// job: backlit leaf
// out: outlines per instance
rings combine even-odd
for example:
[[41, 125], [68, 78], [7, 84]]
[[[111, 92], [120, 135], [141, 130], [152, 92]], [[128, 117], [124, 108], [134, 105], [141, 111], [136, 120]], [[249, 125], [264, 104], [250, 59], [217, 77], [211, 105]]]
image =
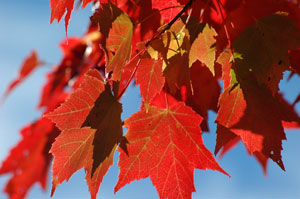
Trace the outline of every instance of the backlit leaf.
[[[119, 81], [122, 73], [124, 69], [123, 68], [126, 62], [129, 59], [131, 51], [131, 44], [133, 32], [133, 25], [130, 19], [127, 15], [112, 4], [109, 4], [113, 17], [112, 26], [108, 34], [108, 38], [107, 38], [105, 47], [108, 52], [108, 57], [106, 69], [108, 73], [113, 71], [113, 75], [112, 80]], [[107, 20], [106, 18], [102, 20]]]
[[51, 113], [45, 115], [55, 123], [57, 127], [62, 131], [51, 148], [51, 152], [54, 157], [54, 162], [52, 167], [53, 173], [53, 177], [52, 196], [57, 186], [57, 185], [68, 179], [78, 170], [84, 167], [87, 172], [86, 178], [91, 194], [91, 198], [95, 199], [99, 187], [103, 177], [112, 163], [112, 158], [116, 147], [122, 138], [122, 128], [120, 116], [122, 111], [122, 108], [116, 97], [112, 95], [109, 83], [104, 84], [100, 74], [97, 70], [91, 70], [87, 72], [84, 80], [79, 88], [74, 91], [65, 103]]
[[216, 46], [216, 41], [215, 36], [216, 38], [217, 34], [214, 29], [207, 24], [206, 24], [201, 33], [198, 34], [198, 36], [192, 44], [190, 51], [189, 58], [189, 63], [190, 67], [197, 59], [203, 63], [209, 68], [213, 75], [215, 74], [214, 68], [214, 64], [216, 51], [215, 44]]
[[201, 133], [199, 126], [202, 118], [196, 114], [192, 109], [177, 101], [169, 95], [163, 91], [152, 101], [147, 114], [146, 110], [142, 110], [132, 115], [129, 119], [125, 120], [125, 126], [128, 130], [126, 136], [129, 142], [128, 147], [128, 156], [121, 151], [119, 163], [120, 169], [119, 180], [115, 188], [115, 191], [134, 180], [150, 177], [161, 198], [167, 198], [171, 199], [176, 198], [191, 198], [192, 192], [195, 191], [193, 179], [194, 168], [217, 170], [228, 175], [218, 164], [206, 147], [203, 144]]
[[160, 92], [164, 85], [165, 81], [165, 80], [162, 73], [162, 63], [163, 63], [161, 59], [156, 60], [147, 58], [143, 59], [142, 59], [140, 63], [136, 74], [136, 78], [137, 84], [139, 84], [140, 85], [141, 95], [143, 98], [143, 100], [146, 108], [149, 104], [151, 100], [154, 96]]

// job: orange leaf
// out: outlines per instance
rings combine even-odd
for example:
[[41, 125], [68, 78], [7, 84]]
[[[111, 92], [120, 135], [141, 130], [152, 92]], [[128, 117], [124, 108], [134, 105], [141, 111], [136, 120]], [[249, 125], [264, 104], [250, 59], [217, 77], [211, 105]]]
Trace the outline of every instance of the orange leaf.
[[150, 177], [161, 198], [167, 198], [171, 199], [180, 198], [184, 199], [191, 198], [192, 192], [195, 191], [193, 179], [194, 168], [217, 170], [228, 175], [218, 164], [208, 149], [204, 146], [199, 126], [202, 118], [198, 115], [190, 108], [184, 105], [184, 103], [177, 101], [172, 97], [163, 91], [155, 97], [150, 105], [148, 112], [142, 110], [134, 114], [125, 121], [125, 126], [128, 130], [126, 136], [129, 142], [128, 149], [129, 156], [121, 151], [119, 163], [120, 169], [119, 180], [115, 188], [115, 191], [134, 180]]
[[55, 122], [57, 127], [63, 132], [58, 136], [51, 149], [54, 159], [53, 168], [53, 179], [52, 196], [57, 186], [57, 185], [68, 179], [78, 170], [84, 167], [87, 172], [86, 178], [91, 194], [91, 198], [95, 198], [104, 175], [112, 164], [114, 151], [116, 147], [122, 140], [122, 131], [121, 116], [122, 108], [121, 104], [117, 101], [117, 97], [112, 94], [109, 82], [105, 86], [100, 73], [96, 70], [89, 70], [86, 74], [85, 78], [79, 88], [75, 90], [67, 100], [58, 108], [45, 116]]

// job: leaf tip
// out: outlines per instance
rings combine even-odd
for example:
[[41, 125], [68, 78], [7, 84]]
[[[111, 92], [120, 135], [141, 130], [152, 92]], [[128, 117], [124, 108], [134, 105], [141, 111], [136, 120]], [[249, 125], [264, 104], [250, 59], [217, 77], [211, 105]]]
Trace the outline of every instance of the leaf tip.
[[52, 185], [51, 192], [51, 196], [50, 194], [51, 198], [52, 198], [56, 189], [56, 188], [58, 184], [58, 180], [56, 176], [53, 176]]

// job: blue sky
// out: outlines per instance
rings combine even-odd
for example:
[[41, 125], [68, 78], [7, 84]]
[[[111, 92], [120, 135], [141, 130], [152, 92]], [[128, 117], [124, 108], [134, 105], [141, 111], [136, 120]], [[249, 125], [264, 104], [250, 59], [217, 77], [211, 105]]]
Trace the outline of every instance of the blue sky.
[[[275, 163], [270, 161], [268, 167], [268, 176], [264, 177], [262, 170], [253, 157], [249, 157], [241, 143], [218, 162], [231, 175], [230, 179], [223, 174], [209, 170], [205, 171], [195, 170], [195, 185], [197, 192], [193, 194], [193, 199], [204, 198], [282, 198], [300, 198], [300, 183], [299, 160], [300, 149], [299, 145], [300, 137], [300, 131], [287, 131], [287, 141], [282, 142], [284, 149], [282, 153], [287, 172], [283, 172]], [[0, 94], [2, 94], [9, 83], [17, 74], [18, 69], [24, 57], [33, 49], [37, 50], [41, 59], [51, 64], [58, 63], [61, 57], [61, 53], [57, 45], [65, 36], [64, 23], [49, 25], [50, 15], [49, 0], [8, 1], [0, 0], [0, 66], [1, 70], [0, 77]], [[36, 109], [42, 84], [45, 82], [45, 74], [52, 67], [48, 65], [38, 69], [33, 75], [14, 91], [0, 110], [0, 161], [4, 160], [9, 151], [19, 140], [18, 130], [27, 123], [39, 117], [40, 113]], [[116, 156], [114, 165], [105, 177], [99, 191], [98, 197], [104, 199], [152, 199], [159, 198], [149, 179], [136, 181], [126, 186], [114, 196], [113, 189], [117, 181], [118, 172], [117, 161], [118, 157]], [[58, 187], [54, 196], [55, 199], [72, 198], [77, 199], [90, 198], [84, 178], [84, 173], [82, 169], [74, 175], [69, 182]], [[85, 9], [73, 12], [69, 26], [69, 36], [81, 35], [87, 26], [90, 13], [90, 6]], [[138, 88], [131, 87], [123, 98], [123, 107], [124, 113], [121, 117], [126, 118], [138, 110], [140, 102]], [[288, 100], [292, 101], [300, 91], [300, 79], [295, 77], [290, 80], [290, 84], [295, 86], [288, 88], [286, 80], [282, 80], [281, 87], [285, 92]], [[211, 133], [203, 135], [205, 144], [210, 150], [214, 151], [215, 139], [215, 126], [213, 122], [216, 115], [210, 112], [210, 121]], [[27, 198], [32, 199], [45, 199], [50, 198], [50, 186], [46, 192], [41, 191], [39, 186], [34, 186]], [[1, 176], [0, 181], [0, 188], [3, 189], [8, 176]], [[6, 198], [5, 194], [0, 193], [0, 198]], [[300, 112], [299, 103], [296, 108]]]

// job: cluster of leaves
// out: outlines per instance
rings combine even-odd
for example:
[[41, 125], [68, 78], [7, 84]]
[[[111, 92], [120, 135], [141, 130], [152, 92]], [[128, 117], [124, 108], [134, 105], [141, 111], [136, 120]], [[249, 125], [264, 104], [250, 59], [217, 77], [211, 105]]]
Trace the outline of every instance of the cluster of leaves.
[[[5, 190], [11, 198], [24, 198], [34, 183], [41, 182], [42, 188], [46, 186], [49, 166], [53, 156], [52, 171], [52, 196], [59, 184], [68, 179], [78, 170], [84, 168], [91, 198], [95, 199], [103, 177], [113, 163], [113, 157], [116, 150], [120, 151], [119, 162], [120, 172], [115, 192], [132, 181], [149, 177], [156, 188], [160, 198], [191, 198], [194, 189], [193, 175], [195, 169], [213, 169], [228, 175], [219, 165], [211, 153], [204, 145], [201, 135], [202, 131], [208, 131], [208, 110], [217, 111], [217, 139], [215, 154], [221, 151], [223, 155], [240, 141], [244, 143], [250, 155], [254, 155], [266, 171], [267, 160], [272, 158], [284, 171], [284, 165], [281, 159], [282, 142], [285, 138], [284, 128], [300, 128], [300, 116], [294, 111], [294, 106], [300, 98], [296, 99], [294, 104], [289, 104], [279, 91], [278, 85], [285, 71], [290, 70], [292, 75], [300, 75], [300, 1], [278, 0], [174, 0], [170, 1], [158, 0], [82, 0], [82, 8], [91, 2], [96, 9], [90, 19], [90, 24], [85, 34], [81, 37], [69, 37], [60, 44], [63, 54], [63, 60], [49, 72], [42, 92], [39, 106], [43, 111], [42, 117], [21, 129], [22, 139], [12, 151], [0, 168], [0, 174], [12, 173], [12, 177], [7, 184]], [[121, 120], [122, 106], [120, 100], [130, 83], [134, 80], [139, 87], [143, 103], [139, 111], [124, 121]], [[66, 32], [74, 4], [74, 0], [50, 0], [51, 14], [51, 22], [61, 19], [65, 13]], [[25, 60], [18, 78], [8, 87], [5, 97], [36, 68], [44, 63], [39, 59], [35, 51]], [[222, 94], [219, 79], [224, 81]], [[128, 130], [123, 136], [123, 127]]]

